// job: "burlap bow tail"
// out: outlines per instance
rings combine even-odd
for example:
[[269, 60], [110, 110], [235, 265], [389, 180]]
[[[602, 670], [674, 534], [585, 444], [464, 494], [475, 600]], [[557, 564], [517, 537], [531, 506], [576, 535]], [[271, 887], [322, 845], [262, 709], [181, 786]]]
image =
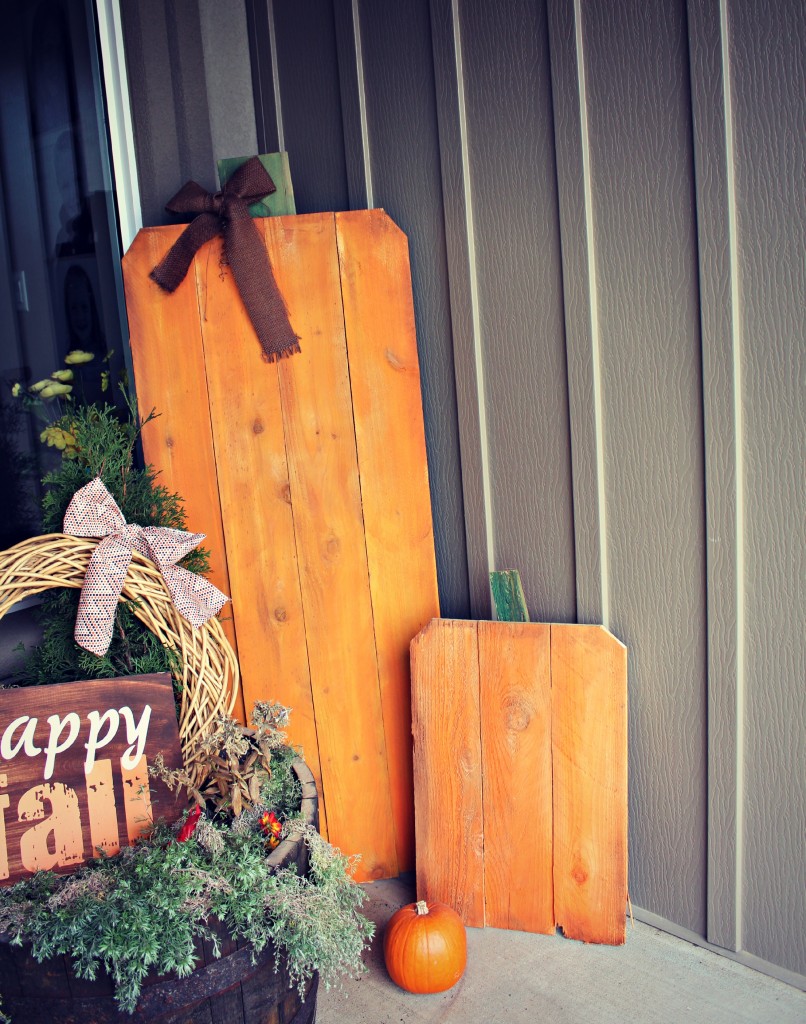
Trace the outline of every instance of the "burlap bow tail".
[[98, 655], [106, 654], [112, 638], [115, 614], [133, 552], [137, 551], [153, 561], [159, 569], [178, 612], [196, 628], [219, 611], [228, 598], [204, 578], [174, 564], [204, 540], [205, 535], [160, 527], [142, 527], [127, 523], [117, 504], [101, 480], [97, 477], [74, 494], [64, 518], [63, 531], [73, 536], [102, 538], [91, 557], [82, 587], [74, 635], [77, 643], [85, 649]]
[[185, 277], [197, 250], [219, 233], [223, 234], [225, 259], [231, 268], [244, 305], [263, 348], [265, 360], [271, 362], [300, 351], [299, 341], [290, 324], [285, 303], [276, 283], [265, 246], [249, 213], [248, 205], [277, 190], [276, 186], [258, 158], [254, 156], [239, 167], [219, 192], [211, 194], [194, 181], [187, 182], [165, 207], [169, 211], [182, 214], [198, 214], [149, 276], [164, 290], [172, 293]]

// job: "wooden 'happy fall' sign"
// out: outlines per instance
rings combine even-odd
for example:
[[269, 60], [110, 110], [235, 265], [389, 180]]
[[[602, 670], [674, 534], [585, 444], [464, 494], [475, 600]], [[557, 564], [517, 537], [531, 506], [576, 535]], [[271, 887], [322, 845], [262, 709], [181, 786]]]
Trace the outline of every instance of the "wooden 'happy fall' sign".
[[0, 692], [0, 884], [9, 884], [40, 870], [71, 871], [98, 855], [98, 848], [111, 855], [149, 829], [161, 817], [171, 820], [178, 816], [178, 806], [164, 784], [148, 776], [147, 766], [160, 751], [169, 767], [182, 765], [170, 674], [166, 673], [12, 689]]

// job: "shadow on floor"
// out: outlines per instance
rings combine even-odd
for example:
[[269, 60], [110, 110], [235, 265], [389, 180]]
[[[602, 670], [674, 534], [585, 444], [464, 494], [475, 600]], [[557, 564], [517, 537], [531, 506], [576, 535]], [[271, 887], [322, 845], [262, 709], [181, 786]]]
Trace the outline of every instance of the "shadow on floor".
[[621, 947], [594, 946], [551, 936], [487, 929], [468, 929], [468, 967], [462, 980], [448, 992], [435, 995], [412, 995], [398, 988], [389, 978], [383, 962], [382, 939], [384, 924], [398, 907], [415, 899], [413, 876], [367, 884], [365, 911], [378, 928], [366, 960], [367, 974], [346, 983], [342, 991], [320, 991], [317, 1024], [537, 1024], [780, 1024], [806, 1024], [806, 994], [741, 965], [643, 924], [628, 925], [627, 944]]

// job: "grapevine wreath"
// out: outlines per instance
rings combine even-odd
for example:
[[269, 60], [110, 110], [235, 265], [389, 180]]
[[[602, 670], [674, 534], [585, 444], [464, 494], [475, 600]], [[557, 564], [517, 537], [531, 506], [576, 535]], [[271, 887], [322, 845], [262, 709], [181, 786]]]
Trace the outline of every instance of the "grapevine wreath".
[[[120, 599], [130, 601], [133, 612], [169, 651], [175, 652], [178, 661], [177, 674], [180, 691], [179, 724], [180, 743], [187, 770], [192, 773], [197, 763], [199, 743], [214, 730], [218, 716], [232, 712], [239, 688], [239, 669], [234, 652], [225, 635], [220, 621], [214, 616], [195, 629], [176, 609], [160, 570], [150, 559], [133, 550]], [[99, 543], [95, 540], [63, 534], [52, 534], [28, 539], [0, 553], [0, 619], [19, 601], [58, 587], [81, 589], [92, 554]]]

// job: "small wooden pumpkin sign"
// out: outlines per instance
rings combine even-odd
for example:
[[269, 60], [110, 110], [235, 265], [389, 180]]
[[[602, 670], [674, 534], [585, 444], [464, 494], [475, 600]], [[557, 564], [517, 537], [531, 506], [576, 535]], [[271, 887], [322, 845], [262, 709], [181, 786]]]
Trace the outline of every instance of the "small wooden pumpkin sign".
[[159, 751], [170, 768], [182, 765], [171, 678], [165, 673], [0, 690], [0, 884], [9, 884], [40, 870], [71, 871], [98, 855], [98, 848], [111, 855], [149, 829], [158, 818], [176, 819], [180, 809], [162, 782], [148, 777], [147, 766]]
[[384, 938], [384, 953], [387, 969], [393, 981], [407, 991], [420, 994], [442, 992], [452, 987], [462, 976], [466, 967], [467, 951], [465, 927], [458, 914], [445, 904], [419, 901], [403, 907], [393, 915], [387, 926]]

